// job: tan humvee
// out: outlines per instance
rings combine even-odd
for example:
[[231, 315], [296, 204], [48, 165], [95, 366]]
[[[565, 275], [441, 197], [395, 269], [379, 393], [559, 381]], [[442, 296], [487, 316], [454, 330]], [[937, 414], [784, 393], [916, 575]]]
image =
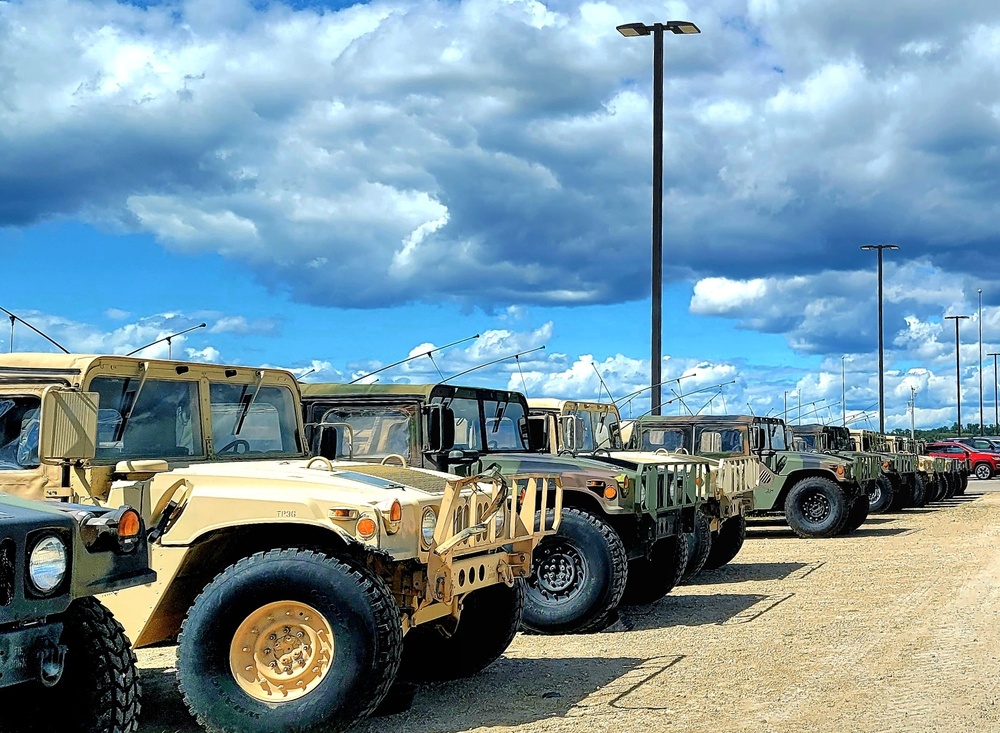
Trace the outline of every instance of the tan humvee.
[[[310, 458], [304, 445], [299, 386], [288, 371], [110, 356], [15, 354], [0, 356], [0, 399], [18, 406], [0, 426], [0, 490], [23, 497], [112, 506], [128, 503], [140, 509], [150, 531], [157, 582], [102, 597], [139, 647], [179, 638], [178, 677], [186, 703], [209, 730], [273, 731], [322, 725], [324, 730], [340, 730], [370, 712], [384, 698], [398, 671], [410, 679], [441, 679], [474, 673], [496, 659], [508, 646], [518, 626], [534, 545], [558, 526], [562, 496], [557, 479], [535, 475], [516, 476], [509, 486], [496, 472], [465, 478], [419, 469]], [[552, 509], [557, 524], [536, 532], [535, 517]]]

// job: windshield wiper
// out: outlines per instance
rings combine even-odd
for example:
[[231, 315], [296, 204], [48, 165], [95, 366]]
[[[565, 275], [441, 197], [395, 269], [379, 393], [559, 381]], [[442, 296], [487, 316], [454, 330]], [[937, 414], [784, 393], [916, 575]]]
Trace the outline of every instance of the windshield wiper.
[[[121, 421], [115, 434], [114, 438], [114, 442], [122, 441], [127, 424], [131, 417], [136, 407], [143, 388], [148, 375], [149, 362], [140, 362], [139, 367], [141, 374], [140, 380], [131, 402], [125, 413], [121, 417]], [[124, 385], [123, 392], [127, 393], [128, 386], [132, 380], [129, 377]]]
[[505, 412], [505, 410], [510, 401], [509, 398], [502, 403], [498, 402], [492, 432], [496, 433], [499, 429], [500, 423]]
[[254, 390], [250, 398], [244, 401], [242, 399], [243, 404], [242, 408], [233, 430], [232, 436], [238, 436], [243, 428], [246, 418], [259, 393], [260, 387], [264, 377], [264, 373], [261, 369], [256, 372], [256, 381], [253, 386]]

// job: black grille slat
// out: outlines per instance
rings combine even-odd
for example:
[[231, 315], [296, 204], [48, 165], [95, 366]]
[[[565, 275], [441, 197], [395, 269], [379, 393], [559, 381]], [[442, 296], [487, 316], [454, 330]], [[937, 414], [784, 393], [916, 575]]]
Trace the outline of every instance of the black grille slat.
[[0, 606], [5, 607], [12, 603], [14, 595], [16, 559], [16, 545], [13, 540], [5, 539], [0, 544]]

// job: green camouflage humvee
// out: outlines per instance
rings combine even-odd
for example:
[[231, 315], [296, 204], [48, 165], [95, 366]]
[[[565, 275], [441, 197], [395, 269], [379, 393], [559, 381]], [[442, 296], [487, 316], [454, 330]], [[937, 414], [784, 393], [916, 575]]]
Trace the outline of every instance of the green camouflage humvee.
[[[709, 482], [701, 494], [700, 509], [704, 519], [700, 516], [695, 532], [687, 534], [689, 549], [689, 561], [684, 580], [691, 578], [703, 569], [716, 569], [733, 560], [742, 547], [746, 534], [745, 514], [753, 510], [753, 491], [759, 479], [758, 463], [754, 457], [700, 458], [708, 463]], [[661, 450], [652, 453], [626, 450], [622, 437], [620, 413], [614, 403], [537, 398], [529, 400], [531, 418], [543, 420], [544, 450], [556, 454], [567, 450], [605, 460], [663, 459], [664, 454], [676, 461], [692, 460], [692, 456]]]
[[759, 459], [760, 483], [754, 491], [754, 514], [783, 514], [794, 533], [803, 538], [829, 537], [835, 534], [854, 532], [867, 515], [867, 497], [855, 478], [853, 462], [845, 457], [789, 450], [794, 437], [780, 418], [747, 415], [692, 415], [686, 416], [646, 416], [626, 424], [623, 432], [630, 450], [684, 449], [693, 454], [719, 458], [733, 456], [755, 456]]

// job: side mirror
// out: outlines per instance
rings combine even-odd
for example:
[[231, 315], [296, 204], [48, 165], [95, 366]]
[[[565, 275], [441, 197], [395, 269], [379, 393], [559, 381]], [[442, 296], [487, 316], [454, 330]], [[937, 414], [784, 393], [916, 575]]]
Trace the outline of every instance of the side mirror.
[[96, 454], [99, 396], [97, 392], [78, 392], [51, 388], [43, 394], [38, 432], [39, 459], [42, 463], [58, 464], [68, 460], [92, 460]]
[[764, 429], [760, 426], [753, 426], [750, 433], [752, 448], [752, 450], [759, 452], [763, 451], [766, 443]]
[[321, 456], [330, 460], [336, 460], [339, 452], [339, 432], [336, 427], [330, 427], [321, 425], [318, 429], [319, 430], [318, 443], [316, 451], [317, 455]]
[[561, 428], [563, 449], [574, 452], [578, 449], [579, 443], [578, 437], [580, 424], [582, 424], [582, 420], [578, 417], [574, 415], [564, 415], [559, 418], [561, 424]]
[[341, 449], [340, 432], [343, 431], [347, 438], [346, 453], [349, 459], [353, 459], [353, 450], [354, 434], [351, 425], [345, 422], [321, 422], [306, 424], [307, 429], [312, 429], [313, 439], [309, 442], [314, 455], [320, 456], [333, 461], [345, 454]]
[[546, 417], [542, 415], [528, 417], [527, 423], [528, 443], [531, 450], [549, 451], [550, 449], [546, 427], [547, 424]]
[[455, 445], [455, 415], [453, 409], [438, 403], [427, 406], [427, 451], [434, 453], [448, 451]]

